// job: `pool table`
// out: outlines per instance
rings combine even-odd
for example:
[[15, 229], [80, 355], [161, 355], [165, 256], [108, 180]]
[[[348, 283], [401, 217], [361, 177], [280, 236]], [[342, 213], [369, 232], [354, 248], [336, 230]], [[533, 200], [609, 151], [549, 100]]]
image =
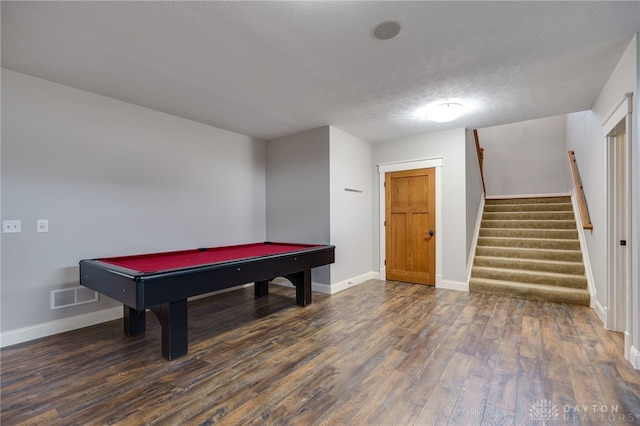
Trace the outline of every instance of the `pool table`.
[[187, 316], [187, 298], [244, 284], [254, 282], [255, 297], [267, 296], [269, 281], [277, 277], [286, 277], [296, 287], [296, 304], [303, 307], [311, 303], [311, 269], [333, 263], [335, 259], [335, 247], [330, 245], [319, 245], [267, 242], [259, 243], [107, 258], [80, 260], [80, 284], [123, 303], [124, 313], [124, 331], [126, 335], [136, 335], [144, 332], [146, 327], [145, 310], [150, 309], [160, 321], [162, 338], [162, 355], [169, 360], [185, 355], [188, 349]]

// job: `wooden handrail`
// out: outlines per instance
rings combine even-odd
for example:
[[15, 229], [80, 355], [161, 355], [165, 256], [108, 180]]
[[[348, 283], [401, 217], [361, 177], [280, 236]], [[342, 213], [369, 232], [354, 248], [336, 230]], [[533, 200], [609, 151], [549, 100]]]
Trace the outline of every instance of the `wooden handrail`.
[[579, 208], [582, 225], [584, 229], [593, 229], [593, 225], [591, 222], [588, 209], [584, 192], [575, 157], [574, 151], [568, 151], [569, 160], [573, 178], [574, 184], [576, 190], [577, 200]]
[[484, 179], [483, 170], [484, 148], [481, 147], [479, 143], [479, 139], [477, 129], [474, 129], [473, 132], [475, 143], [479, 165], [481, 178], [483, 189], [483, 191], [486, 197], [486, 189]]

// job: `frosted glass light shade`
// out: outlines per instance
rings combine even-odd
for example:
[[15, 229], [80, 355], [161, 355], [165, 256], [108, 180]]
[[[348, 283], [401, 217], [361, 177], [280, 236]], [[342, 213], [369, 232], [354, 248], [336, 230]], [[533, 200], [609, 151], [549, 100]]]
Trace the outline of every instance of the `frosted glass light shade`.
[[430, 120], [438, 122], [446, 122], [451, 121], [461, 116], [464, 111], [463, 105], [458, 103], [443, 103], [434, 106], [428, 109], [425, 117]]

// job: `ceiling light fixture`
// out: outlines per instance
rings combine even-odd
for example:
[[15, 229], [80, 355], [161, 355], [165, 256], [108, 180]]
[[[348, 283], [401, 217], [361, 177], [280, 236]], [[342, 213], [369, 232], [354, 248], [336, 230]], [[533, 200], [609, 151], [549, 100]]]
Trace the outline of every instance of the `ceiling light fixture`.
[[400, 22], [393, 20], [387, 20], [389, 21], [384, 21], [376, 25], [371, 32], [371, 36], [375, 39], [381, 41], [386, 41], [394, 39], [398, 37], [402, 32], [402, 25]]
[[463, 105], [459, 103], [441, 103], [431, 107], [426, 110], [425, 118], [433, 121], [440, 122], [446, 122], [454, 120], [462, 115], [464, 111]]

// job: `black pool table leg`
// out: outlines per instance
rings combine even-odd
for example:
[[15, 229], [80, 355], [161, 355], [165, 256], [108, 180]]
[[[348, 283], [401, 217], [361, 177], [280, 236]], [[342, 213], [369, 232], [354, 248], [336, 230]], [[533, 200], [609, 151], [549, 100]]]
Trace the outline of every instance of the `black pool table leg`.
[[266, 281], [256, 281], [254, 284], [254, 296], [256, 297], [260, 297], [267, 296], [268, 294], [268, 288], [269, 280], [264, 280]]
[[132, 336], [144, 333], [146, 328], [146, 312], [144, 309], [139, 311], [133, 308], [123, 304], [123, 308], [124, 314], [123, 316], [124, 320], [124, 333], [128, 336]]
[[159, 305], [152, 307], [151, 310], [156, 316], [161, 324], [162, 342], [162, 354], [166, 359], [171, 360], [186, 354], [188, 350], [187, 302], [187, 299]]
[[300, 306], [304, 307], [312, 303], [311, 278], [311, 270], [307, 270], [292, 274], [284, 276], [296, 287], [296, 304]]

